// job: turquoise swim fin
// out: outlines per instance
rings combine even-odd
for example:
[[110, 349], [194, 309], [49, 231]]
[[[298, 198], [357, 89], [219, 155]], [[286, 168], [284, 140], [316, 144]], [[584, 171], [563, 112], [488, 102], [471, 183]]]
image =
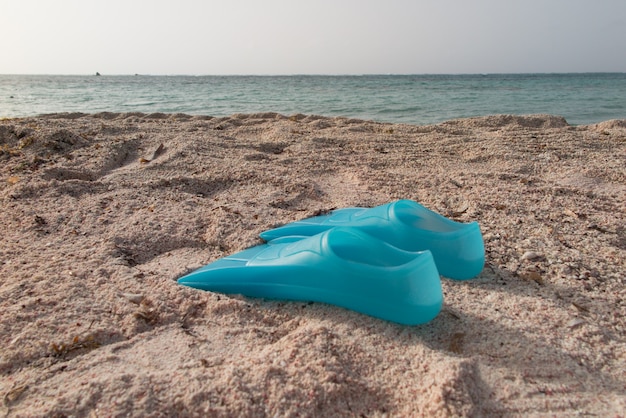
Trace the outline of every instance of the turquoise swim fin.
[[434, 212], [411, 200], [400, 200], [372, 208], [348, 208], [336, 210], [328, 214], [305, 219], [260, 233], [261, 238], [269, 242], [278, 238], [290, 236], [310, 236], [337, 226], [345, 226], [357, 228], [398, 248], [408, 251], [431, 251], [440, 274], [451, 279], [464, 280], [477, 276], [483, 270], [485, 259], [484, 243], [478, 222], [464, 223], [456, 222]]
[[263, 244], [213, 262], [179, 279], [177, 283], [200, 289], [229, 294], [242, 294], [249, 297], [320, 302], [336, 305], [375, 317], [403, 324], [414, 325], [431, 321], [441, 310], [443, 296], [439, 275], [430, 252], [410, 252], [396, 248], [357, 229], [340, 227], [298, 240], [287, 239], [271, 244]]

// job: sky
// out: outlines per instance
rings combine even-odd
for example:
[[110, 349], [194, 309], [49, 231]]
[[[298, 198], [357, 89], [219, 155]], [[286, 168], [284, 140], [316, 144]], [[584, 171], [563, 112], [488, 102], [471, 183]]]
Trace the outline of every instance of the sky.
[[244, 74], [417, 74], [599, 72], [626, 72], [626, 0], [221, 0], [0, 0], [0, 74], [160, 74], [217, 75]]

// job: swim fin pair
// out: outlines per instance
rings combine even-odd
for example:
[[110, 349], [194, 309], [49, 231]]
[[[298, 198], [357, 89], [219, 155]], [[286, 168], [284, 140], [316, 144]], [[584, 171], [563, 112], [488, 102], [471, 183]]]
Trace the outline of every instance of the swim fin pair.
[[[439, 276], [441, 263], [457, 263], [461, 266], [443, 268], [458, 279], [470, 278], [479, 273], [485, 260], [482, 238], [477, 224], [459, 224], [434, 213], [415, 202], [402, 200], [370, 209], [360, 208], [339, 209], [328, 214], [299, 221], [261, 233], [261, 237], [269, 242], [217, 260], [179, 279], [180, 284], [211, 291], [265, 298], [324, 302], [340, 306], [382, 319], [409, 325], [421, 324], [432, 320], [441, 310], [443, 298]], [[471, 250], [464, 247], [471, 244], [481, 248]]]

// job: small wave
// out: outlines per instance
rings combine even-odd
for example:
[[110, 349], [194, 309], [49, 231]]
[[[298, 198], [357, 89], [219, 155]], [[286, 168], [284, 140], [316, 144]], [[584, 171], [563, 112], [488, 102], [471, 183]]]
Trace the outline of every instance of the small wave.
[[120, 104], [121, 107], [134, 107], [153, 106], [159, 104], [159, 102], [153, 101], [139, 101], [137, 102], [129, 102]]

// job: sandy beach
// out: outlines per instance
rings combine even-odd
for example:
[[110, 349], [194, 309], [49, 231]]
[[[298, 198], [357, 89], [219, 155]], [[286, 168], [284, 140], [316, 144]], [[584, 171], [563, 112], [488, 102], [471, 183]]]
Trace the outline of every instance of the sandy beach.
[[[0, 417], [294, 416], [432, 416], [624, 416], [626, 397], [626, 119], [590, 125], [571, 126], [562, 118], [548, 115], [483, 117], [419, 126], [301, 115], [255, 114], [217, 118], [185, 115], [100, 113], [95, 115], [63, 114], [0, 121], [0, 397]], [[404, 327], [326, 304], [260, 300], [201, 291], [177, 285], [176, 279], [200, 266], [258, 243], [260, 231], [335, 208], [378, 205], [398, 199], [412, 199], [459, 222], [479, 221], [485, 241], [486, 265], [479, 278], [461, 282], [442, 278], [444, 308], [431, 323]]]

